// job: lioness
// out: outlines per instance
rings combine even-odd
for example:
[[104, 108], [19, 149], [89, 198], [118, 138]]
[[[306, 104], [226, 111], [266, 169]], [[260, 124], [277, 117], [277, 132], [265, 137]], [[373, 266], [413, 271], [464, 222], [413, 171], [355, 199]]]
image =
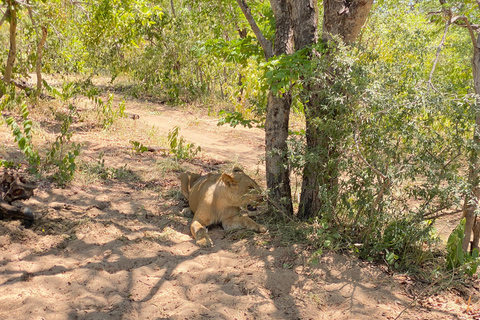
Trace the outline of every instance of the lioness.
[[210, 238], [207, 233], [206, 227], [220, 222], [225, 230], [244, 227], [259, 232], [266, 232], [267, 229], [263, 226], [258, 224], [250, 218], [240, 214], [240, 207], [263, 200], [259, 193], [260, 189], [257, 183], [247, 175], [240, 168], [235, 167], [231, 175], [216, 173], [212, 173], [202, 176], [198, 174], [189, 172], [180, 174], [181, 186], [182, 192], [189, 202], [189, 209], [183, 211], [190, 211], [194, 214], [192, 223], [190, 227], [192, 234], [196, 240], [197, 244], [204, 247], [211, 247], [212, 243]]

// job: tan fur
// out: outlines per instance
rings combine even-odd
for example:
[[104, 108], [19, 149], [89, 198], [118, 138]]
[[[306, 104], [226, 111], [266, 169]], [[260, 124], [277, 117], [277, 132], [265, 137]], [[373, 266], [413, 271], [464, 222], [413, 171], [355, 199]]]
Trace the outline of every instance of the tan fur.
[[240, 168], [234, 168], [232, 175], [210, 173], [203, 176], [190, 172], [182, 173], [179, 177], [181, 181], [181, 189], [188, 201], [190, 211], [194, 214], [192, 223], [190, 229], [198, 245], [206, 247], [212, 246], [212, 242], [207, 233], [206, 227], [210, 225], [221, 223], [223, 228], [226, 230], [237, 228], [247, 228], [259, 232], [266, 232], [266, 228], [258, 224], [248, 217], [240, 215], [240, 207], [261, 201], [260, 189], [257, 183], [247, 175]]

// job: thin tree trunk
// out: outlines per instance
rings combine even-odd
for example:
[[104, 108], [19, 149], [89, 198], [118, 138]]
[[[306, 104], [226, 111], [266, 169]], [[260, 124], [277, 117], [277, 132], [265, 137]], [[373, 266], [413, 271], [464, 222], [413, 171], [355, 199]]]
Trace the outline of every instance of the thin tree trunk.
[[[467, 19], [467, 23], [472, 38], [473, 50], [472, 68], [474, 81], [474, 87], [476, 96], [475, 107], [476, 112], [474, 133], [473, 142], [474, 146], [470, 160], [469, 179], [469, 183], [473, 189], [466, 196], [464, 208], [464, 215], [466, 219], [465, 230], [465, 235], [462, 244], [463, 251], [468, 252], [472, 234], [473, 233], [478, 233], [474, 237], [476, 240], [476, 246], [478, 249], [478, 234], [480, 230], [478, 227], [474, 229], [476, 218], [476, 212], [478, 208], [478, 200], [480, 195], [479, 184], [479, 166], [478, 151], [480, 147], [480, 34], [476, 39], [473, 35], [472, 30]], [[471, 250], [474, 249], [473, 243]]]
[[478, 219], [476, 219], [475, 224], [472, 230], [473, 236], [473, 238], [471, 248], [471, 253], [475, 248], [479, 249], [480, 235], [480, 224]]
[[[299, 206], [298, 217], [302, 219], [306, 219], [317, 214], [320, 209], [321, 205], [319, 194], [319, 183], [318, 179], [320, 174], [318, 166], [319, 162], [325, 162], [315, 157], [309, 157], [308, 154], [315, 153], [318, 147], [318, 137], [319, 133], [312, 120], [317, 117], [316, 112], [320, 109], [316, 107], [318, 105], [317, 96], [311, 93], [317, 91], [314, 84], [307, 82], [304, 86], [304, 92], [309, 96], [305, 99], [306, 133], [306, 146], [305, 165], [303, 171], [302, 187]], [[317, 43], [318, 39], [317, 28], [318, 24], [317, 1], [307, 1], [292, 1], [292, 14], [295, 44], [295, 51], [300, 50], [307, 46]]]
[[47, 36], [47, 28], [44, 26], [41, 27], [42, 31], [42, 36], [37, 46], [37, 57], [36, 66], [37, 84], [36, 95], [37, 99], [41, 94], [42, 88], [42, 64], [43, 50], [44, 46]]
[[273, 50], [271, 42], [266, 39], [258, 26], [255, 21], [251, 13], [250, 9], [244, 0], [236, 0], [244, 15], [248, 22], [249, 22], [250, 26], [262, 48], [266, 59], [267, 60], [273, 56]]
[[173, 0], [170, 0], [170, 3], [173, 17], [176, 18], [176, 14], [174, 5]]
[[[237, 85], [240, 89], [239, 94], [237, 98], [237, 102], [240, 103], [242, 102], [244, 88], [243, 87], [243, 76], [239, 71], [238, 76], [238, 80]], [[238, 29], [237, 27], [237, 29], [240, 39], [245, 39], [247, 35], [247, 30], [246, 28]]]
[[[41, 72], [42, 68], [42, 64], [43, 50], [47, 35], [47, 28], [44, 26], [39, 28], [35, 21], [33, 15], [33, 11], [29, 0], [27, 0], [28, 6], [27, 5], [28, 14], [30, 18], [31, 22], [34, 27], [36, 31], [38, 41], [36, 55], [37, 55], [36, 64], [36, 68], [37, 84], [36, 91], [35, 95], [37, 99], [41, 95], [42, 85], [42, 74]], [[39, 33], [42, 32], [42, 34]]]
[[10, 8], [10, 26], [9, 30], [10, 36], [10, 47], [7, 60], [6, 67], [5, 65], [4, 82], [9, 86], [12, 76], [12, 72], [15, 61], [16, 55], [16, 39], [17, 17], [17, 8], [15, 3], [8, 1], [8, 5]]

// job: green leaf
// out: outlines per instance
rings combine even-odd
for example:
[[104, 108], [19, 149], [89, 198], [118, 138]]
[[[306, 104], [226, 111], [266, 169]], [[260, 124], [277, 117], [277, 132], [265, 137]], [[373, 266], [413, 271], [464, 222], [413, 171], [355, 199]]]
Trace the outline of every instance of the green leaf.
[[25, 151], [27, 142], [26, 143], [26, 139], [23, 137], [21, 137], [18, 142], [19, 148], [23, 151]]

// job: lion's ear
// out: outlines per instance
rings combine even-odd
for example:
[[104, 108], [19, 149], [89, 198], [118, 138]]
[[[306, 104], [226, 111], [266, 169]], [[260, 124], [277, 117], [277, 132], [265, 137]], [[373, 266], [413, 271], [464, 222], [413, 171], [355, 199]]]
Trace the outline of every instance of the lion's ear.
[[227, 187], [231, 187], [235, 185], [236, 184], [236, 180], [235, 182], [234, 178], [227, 174], [223, 173], [221, 177], [222, 181], [224, 182]]
[[241, 173], [239, 172], [243, 173], [243, 171], [240, 167], [236, 166], [233, 168], [233, 173]]

